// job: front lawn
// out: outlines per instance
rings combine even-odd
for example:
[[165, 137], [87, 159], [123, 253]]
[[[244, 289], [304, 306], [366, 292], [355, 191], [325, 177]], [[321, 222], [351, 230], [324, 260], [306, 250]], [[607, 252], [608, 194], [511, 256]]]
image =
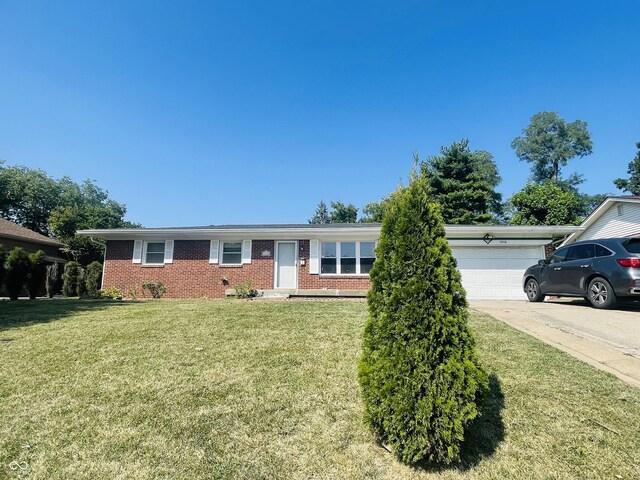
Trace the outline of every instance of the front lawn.
[[366, 316], [366, 303], [354, 301], [317, 302], [163, 301], [132, 303], [56, 300], [0, 304], [0, 478], [66, 479], [333, 478], [640, 478], [640, 390], [635, 389], [487, 316], [475, 316], [472, 321], [481, 359], [492, 377], [492, 392], [483, 417], [474, 425], [461, 468], [437, 470], [403, 466], [377, 445], [363, 423], [356, 372], [362, 331]]

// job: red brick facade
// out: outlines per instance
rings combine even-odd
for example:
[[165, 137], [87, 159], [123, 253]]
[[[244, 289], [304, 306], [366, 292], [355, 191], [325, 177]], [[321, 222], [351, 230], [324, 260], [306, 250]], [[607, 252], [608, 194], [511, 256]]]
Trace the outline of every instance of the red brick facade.
[[[130, 290], [135, 288], [139, 296], [144, 296], [141, 286], [144, 281], [158, 281], [163, 283], [167, 289], [165, 297], [172, 298], [209, 298], [224, 297], [226, 289], [232, 288], [237, 284], [252, 280], [256, 289], [274, 289], [274, 260], [275, 244], [274, 240], [252, 240], [252, 263], [239, 266], [225, 266], [209, 263], [210, 240], [175, 240], [174, 244], [173, 263], [153, 266], [132, 263], [134, 240], [109, 240], [107, 244], [103, 288], [117, 287], [128, 297]], [[348, 289], [365, 290], [370, 287], [369, 278], [360, 276], [323, 276], [309, 273], [309, 240], [299, 240], [298, 258], [306, 260], [304, 266], [300, 261], [298, 268], [298, 289]], [[269, 252], [268, 256], [261, 256], [265, 252]]]

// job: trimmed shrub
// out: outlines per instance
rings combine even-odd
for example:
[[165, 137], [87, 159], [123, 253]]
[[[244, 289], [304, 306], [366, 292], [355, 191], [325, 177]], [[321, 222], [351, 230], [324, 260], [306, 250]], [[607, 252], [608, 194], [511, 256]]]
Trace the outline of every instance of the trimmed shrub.
[[64, 271], [62, 276], [63, 280], [63, 288], [62, 288], [64, 296], [68, 297], [72, 297], [78, 295], [78, 285], [80, 273], [80, 266], [76, 261], [71, 261], [65, 264]]
[[17, 300], [27, 280], [31, 267], [31, 263], [29, 259], [29, 255], [20, 247], [17, 247], [11, 251], [6, 262], [6, 271], [5, 284], [9, 294], [10, 300]]
[[80, 299], [87, 298], [86, 279], [86, 269], [80, 266], [78, 269], [77, 294]]
[[30, 266], [30, 270], [27, 282], [27, 288], [30, 299], [35, 299], [37, 295], [41, 290], [44, 283], [46, 272], [46, 266], [45, 254], [42, 250], [38, 250], [37, 252], [29, 254]]
[[101, 286], [102, 276], [102, 265], [99, 261], [94, 261], [89, 264], [86, 268], [85, 275], [85, 282], [87, 294], [90, 297], [94, 298], [99, 296], [99, 291]]
[[104, 299], [117, 299], [119, 300], [123, 298], [123, 292], [119, 289], [116, 287], [110, 287], [106, 289], [104, 289], [99, 291], [99, 296]]
[[46, 269], [46, 274], [45, 285], [47, 296], [48, 298], [52, 298], [58, 291], [58, 285], [59, 270], [58, 263], [54, 263], [47, 266]]
[[0, 288], [1, 290], [5, 277], [6, 271], [5, 267], [6, 255], [5, 251], [4, 246], [0, 244]]
[[161, 298], [166, 292], [166, 288], [163, 283], [154, 281], [147, 281], [142, 284], [142, 290], [148, 290], [152, 297], [152, 298], [157, 299]]
[[468, 311], [460, 274], [447, 242], [439, 206], [431, 200], [425, 176], [417, 176], [407, 188], [394, 194], [384, 218], [375, 262], [370, 275], [372, 287], [368, 295], [369, 317], [365, 328], [359, 374], [365, 408], [365, 417], [382, 443], [388, 446], [398, 459], [407, 463], [423, 461], [446, 464], [459, 460], [460, 448], [466, 426], [478, 413], [477, 402], [487, 389], [487, 378], [476, 357], [474, 340], [468, 326]]

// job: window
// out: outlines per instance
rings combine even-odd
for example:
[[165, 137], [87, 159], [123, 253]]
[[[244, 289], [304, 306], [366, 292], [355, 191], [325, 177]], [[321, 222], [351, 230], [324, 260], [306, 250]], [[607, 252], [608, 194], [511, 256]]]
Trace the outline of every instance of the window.
[[335, 274], [337, 271], [336, 267], [337, 265], [336, 251], [337, 251], [335, 242], [327, 243], [322, 242], [321, 247], [321, 274]]
[[594, 257], [594, 245], [589, 243], [590, 244], [586, 244], [574, 245], [571, 249], [569, 257], [567, 260], [579, 260], [586, 259]]
[[617, 205], [617, 214], [618, 216], [622, 216], [624, 212], [624, 206], [622, 204], [618, 204], [620, 205]]
[[320, 274], [326, 274], [353, 275], [368, 275], [375, 260], [375, 242], [370, 241], [368, 242], [321, 242], [320, 253]]
[[565, 247], [560, 249], [555, 252], [548, 258], [547, 263], [550, 264], [556, 263], [563, 262], [566, 260], [567, 255], [569, 251], [569, 247]]
[[221, 264], [226, 265], [238, 265], [242, 264], [242, 242], [223, 242], [222, 255], [222, 259]]
[[613, 253], [609, 249], [598, 244], [595, 244], [595, 256], [598, 257], [604, 257], [609, 256]]
[[144, 264], [164, 264], [165, 248], [165, 242], [146, 242], [145, 249]]
[[371, 270], [373, 263], [375, 259], [375, 242], [360, 242], [360, 274], [368, 274]]
[[627, 252], [632, 253], [640, 253], [640, 239], [636, 238], [632, 239], [630, 239], [624, 246]]

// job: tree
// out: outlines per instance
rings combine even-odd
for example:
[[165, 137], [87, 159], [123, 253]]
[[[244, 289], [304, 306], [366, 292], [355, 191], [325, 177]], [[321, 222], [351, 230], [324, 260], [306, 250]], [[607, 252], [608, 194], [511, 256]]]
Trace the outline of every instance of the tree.
[[5, 278], [6, 272], [5, 265], [6, 257], [6, 253], [3, 245], [1, 243], [0, 245], [0, 289], [1, 289]]
[[576, 157], [583, 157], [592, 153], [592, 144], [586, 122], [578, 120], [568, 124], [555, 112], [539, 112], [531, 117], [531, 123], [522, 131], [523, 136], [515, 138], [512, 143], [512, 147], [521, 161], [526, 161], [533, 164], [533, 181], [540, 184], [546, 180], [559, 180], [561, 168], [567, 164], [568, 160]]
[[27, 283], [27, 288], [30, 299], [35, 299], [42, 288], [44, 283], [46, 272], [47, 263], [45, 259], [45, 254], [42, 250], [38, 250], [37, 252], [29, 254], [30, 268]]
[[58, 263], [54, 263], [47, 266], [46, 269], [46, 278], [45, 283], [46, 291], [48, 298], [52, 298], [58, 292], [59, 288], [59, 273]]
[[8, 291], [10, 300], [17, 300], [25, 284], [31, 268], [31, 263], [28, 255], [21, 247], [17, 247], [12, 250], [7, 259], [6, 264], [6, 273], [5, 284]]
[[358, 208], [351, 204], [346, 204], [339, 202], [331, 202], [331, 206], [332, 210], [330, 214], [330, 223], [338, 224], [345, 223], [357, 223]]
[[440, 156], [434, 156], [421, 164], [421, 173], [426, 176], [434, 198], [442, 207], [442, 215], [446, 224], [483, 224], [495, 222], [502, 214], [501, 194], [494, 190], [501, 180], [495, 163], [491, 154], [484, 151], [470, 151], [468, 140], [464, 139], [458, 142], [454, 142], [450, 147], [442, 147]]
[[86, 289], [88, 296], [93, 297], [98, 297], [98, 293], [101, 287], [102, 273], [102, 263], [95, 261], [89, 264], [86, 269], [85, 276]]
[[508, 223], [518, 225], [577, 225], [584, 219], [585, 211], [588, 207], [587, 197], [578, 193], [576, 189], [558, 182], [548, 181], [541, 184], [528, 183], [523, 190], [513, 195], [510, 200], [510, 208], [514, 211]]
[[368, 296], [370, 314], [365, 328], [359, 374], [365, 408], [365, 417], [381, 441], [389, 446], [400, 460], [411, 463], [423, 460], [448, 463], [458, 459], [466, 425], [478, 414], [476, 402], [487, 389], [487, 378], [476, 357], [473, 337], [468, 326], [468, 310], [460, 275], [446, 239], [440, 208], [432, 199], [427, 178], [423, 176], [411, 183], [407, 189], [394, 194], [384, 219], [374, 265], [370, 275], [372, 286]]
[[62, 277], [63, 279], [63, 294], [67, 297], [72, 297], [78, 295], [78, 285], [81, 273], [80, 274], [81, 266], [77, 262], [71, 261], [66, 263], [64, 269]]
[[619, 178], [614, 181], [615, 186], [620, 189], [633, 195], [640, 195], [640, 142], [636, 142], [636, 147], [638, 150], [634, 158], [628, 165], [627, 172], [630, 178], [626, 179]]
[[327, 206], [324, 201], [321, 200], [318, 205], [314, 214], [308, 221], [309, 224], [326, 224], [330, 223], [331, 219], [328, 210]]

